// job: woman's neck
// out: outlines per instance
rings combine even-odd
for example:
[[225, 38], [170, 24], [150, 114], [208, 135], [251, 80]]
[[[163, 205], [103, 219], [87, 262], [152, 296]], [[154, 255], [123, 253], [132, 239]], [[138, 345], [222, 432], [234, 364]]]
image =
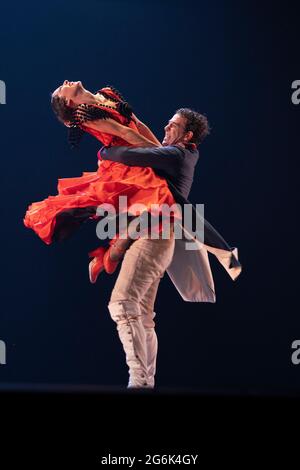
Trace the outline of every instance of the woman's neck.
[[80, 104], [97, 104], [99, 101], [94, 94], [88, 91], [87, 90], [82, 98], [82, 103]]
[[100, 103], [114, 107], [116, 107], [116, 103], [113, 101], [109, 100], [109, 99], [104, 97], [101, 93], [97, 93], [93, 96], [96, 98], [98, 104], [100, 101]]
[[88, 91], [86, 91], [84, 95], [80, 101], [82, 101], [81, 105], [82, 104], [102, 104], [114, 107], [116, 107], [116, 103], [106, 98], [100, 93], [98, 93], [94, 94]]

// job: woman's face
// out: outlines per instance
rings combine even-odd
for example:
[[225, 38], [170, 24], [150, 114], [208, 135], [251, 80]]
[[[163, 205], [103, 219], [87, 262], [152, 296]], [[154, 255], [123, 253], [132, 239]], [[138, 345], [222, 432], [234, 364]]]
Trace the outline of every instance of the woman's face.
[[71, 107], [75, 107], [83, 103], [87, 92], [82, 85], [81, 81], [72, 82], [65, 80], [62, 85], [53, 92], [53, 96], [57, 95], [66, 99], [67, 105]]

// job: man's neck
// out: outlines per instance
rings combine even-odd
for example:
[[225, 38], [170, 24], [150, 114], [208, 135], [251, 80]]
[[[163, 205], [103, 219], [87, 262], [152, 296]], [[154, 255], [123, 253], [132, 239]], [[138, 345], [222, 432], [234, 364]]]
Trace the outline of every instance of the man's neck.
[[182, 142], [177, 142], [176, 145], [181, 147], [183, 148], [192, 149], [192, 150], [196, 149], [196, 144], [189, 142], [186, 143]]
[[185, 148], [185, 144], [182, 142], [176, 142], [176, 144], [174, 144], [183, 148]]

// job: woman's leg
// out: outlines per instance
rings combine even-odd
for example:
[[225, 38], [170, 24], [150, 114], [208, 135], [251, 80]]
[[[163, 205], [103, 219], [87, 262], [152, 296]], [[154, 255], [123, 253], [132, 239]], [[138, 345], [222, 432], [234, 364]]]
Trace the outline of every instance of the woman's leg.
[[[116, 269], [120, 261], [124, 256], [126, 252], [134, 241], [137, 239], [141, 229], [140, 224], [140, 216], [128, 216], [127, 237], [122, 239], [118, 236], [110, 241], [110, 246], [106, 249], [102, 247], [89, 254], [92, 255], [95, 253], [95, 258], [89, 263], [89, 271], [90, 279], [92, 283], [96, 282], [98, 276], [104, 269], [108, 274], [112, 274]], [[159, 220], [157, 220], [150, 226], [152, 230], [154, 226], [157, 230], [159, 224]], [[143, 237], [146, 233], [149, 238], [149, 226], [147, 226], [146, 231], [143, 232]], [[99, 250], [99, 255], [96, 254]]]
[[[130, 226], [127, 226], [127, 238], [121, 238], [117, 235], [114, 239], [110, 240], [109, 246], [108, 248], [100, 247], [96, 249], [89, 253], [89, 255], [92, 259], [89, 264], [89, 276], [91, 283], [95, 283], [99, 275], [104, 269], [108, 274], [112, 274], [116, 269], [120, 260], [124, 257], [124, 255], [127, 250], [131, 245], [134, 240], [134, 237], [130, 237], [130, 234], [134, 234], [132, 228], [130, 230]], [[129, 221], [133, 220], [137, 217], [132, 216], [128, 217]]]
[[109, 252], [109, 256], [110, 260], [116, 262], [121, 260], [127, 250], [131, 245], [136, 238], [136, 232], [139, 228], [139, 217], [133, 216], [128, 216], [127, 235], [125, 239], [118, 236], [115, 240], [111, 240], [110, 245]]
[[[110, 243], [109, 256], [110, 260], [116, 262], [121, 260], [127, 250], [136, 239], [140, 238], [138, 235], [141, 229], [140, 224], [140, 216], [128, 216], [129, 223], [127, 229], [127, 239], [118, 238]], [[157, 220], [153, 223], [152, 219], [150, 227], [147, 224], [146, 233], [148, 234], [150, 233], [149, 229], [154, 227], [157, 228], [160, 220]], [[145, 235], [144, 231], [142, 235]]]

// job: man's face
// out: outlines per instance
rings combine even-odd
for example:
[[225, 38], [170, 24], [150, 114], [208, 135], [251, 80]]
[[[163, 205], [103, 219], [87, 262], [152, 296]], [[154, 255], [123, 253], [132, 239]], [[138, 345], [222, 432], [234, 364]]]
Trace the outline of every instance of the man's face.
[[75, 106], [79, 104], [81, 104], [85, 91], [86, 91], [83, 86], [81, 82], [82, 81], [72, 82], [65, 80], [61, 86], [56, 89], [53, 93], [53, 95], [57, 95], [66, 99], [69, 106]]
[[183, 139], [186, 133], [185, 131], [186, 123], [186, 118], [181, 116], [180, 114], [175, 114], [169, 121], [167, 125], [166, 125], [164, 129], [165, 131], [165, 135], [162, 144], [163, 146], [174, 145], [183, 141]]

